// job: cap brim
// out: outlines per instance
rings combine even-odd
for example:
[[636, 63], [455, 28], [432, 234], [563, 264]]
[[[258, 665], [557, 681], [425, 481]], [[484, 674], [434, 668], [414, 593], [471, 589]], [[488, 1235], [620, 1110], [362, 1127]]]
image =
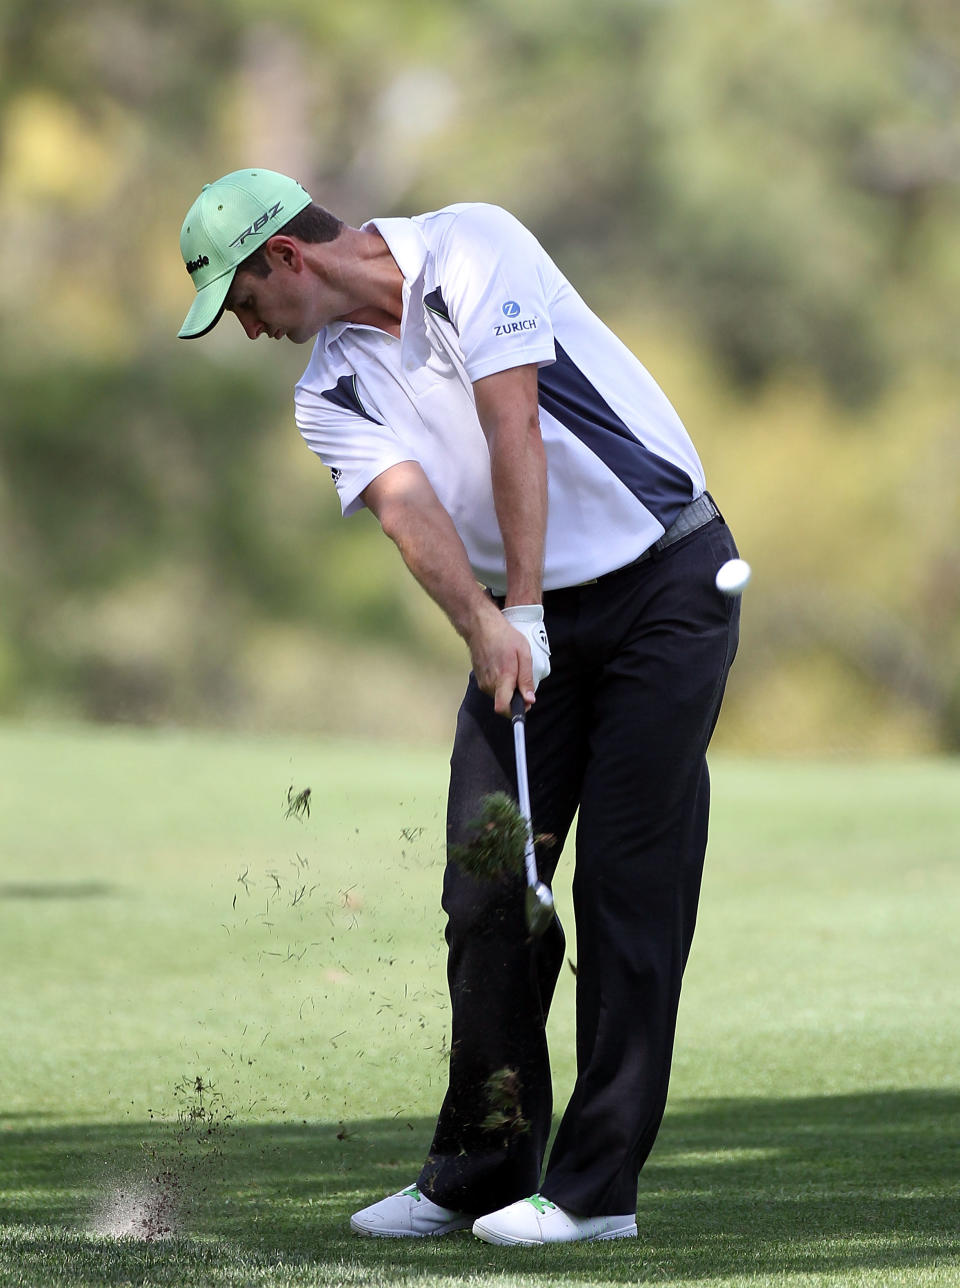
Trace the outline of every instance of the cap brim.
[[198, 338], [206, 334], [216, 326], [224, 311], [226, 297], [232, 283], [236, 270], [232, 269], [199, 290], [178, 334], [178, 338]]

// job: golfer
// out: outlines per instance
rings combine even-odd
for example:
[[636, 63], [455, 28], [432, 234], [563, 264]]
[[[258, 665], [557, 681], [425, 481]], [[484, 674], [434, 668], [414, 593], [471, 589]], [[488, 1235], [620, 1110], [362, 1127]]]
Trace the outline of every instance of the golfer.
[[415, 1183], [353, 1215], [357, 1234], [417, 1238], [469, 1228], [489, 1243], [530, 1245], [636, 1236], [637, 1179], [656, 1137], [665, 1106], [681, 981], [694, 929], [707, 834], [709, 783], [705, 757], [738, 641], [738, 600], [717, 593], [714, 574], [737, 548], [708, 492], [699, 458], [676, 412], [641, 363], [590, 310], [529, 231], [504, 209], [468, 203], [411, 218], [374, 219], [355, 229], [321, 209], [294, 180], [263, 169], [235, 172], [204, 188], [182, 225], [181, 250], [197, 294], [179, 335], [201, 337], [228, 311], [250, 337], [315, 342], [294, 398], [299, 431], [332, 476], [345, 515], [369, 507], [421, 586], [442, 608], [469, 648], [472, 670], [457, 722], [449, 786], [447, 844], [464, 844], [486, 794], [516, 789], [510, 702], [517, 690], [527, 704], [527, 746], [534, 831], [554, 838], [537, 852], [541, 878], [549, 882], [576, 812], [577, 1078], [544, 1169], [553, 1103], [544, 1023], [566, 951], [558, 919], [535, 940], [525, 931], [523, 875], [483, 883], [448, 861], [443, 887], [452, 1017], [449, 1083], [428, 1156]]

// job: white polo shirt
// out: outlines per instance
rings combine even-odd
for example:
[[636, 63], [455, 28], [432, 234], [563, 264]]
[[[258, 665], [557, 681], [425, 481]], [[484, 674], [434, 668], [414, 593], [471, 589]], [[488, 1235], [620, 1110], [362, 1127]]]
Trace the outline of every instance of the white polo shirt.
[[642, 364], [585, 305], [530, 232], [505, 210], [485, 204], [461, 204], [410, 219], [378, 219], [367, 223], [382, 235], [404, 276], [400, 339], [370, 326], [336, 323], [319, 332], [308, 367], [296, 388], [296, 421], [305, 441], [331, 471], [345, 516], [363, 506], [360, 494], [380, 473], [405, 460], [419, 463], [457, 528], [477, 580], [501, 595], [506, 590], [505, 560], [494, 507], [488, 448], [476, 412], [471, 382], [498, 371], [533, 362], [539, 365], [539, 414], [548, 467], [548, 512], [543, 589], [576, 585], [629, 563], [661, 536], [683, 507], [705, 490], [702, 466], [678, 415]]

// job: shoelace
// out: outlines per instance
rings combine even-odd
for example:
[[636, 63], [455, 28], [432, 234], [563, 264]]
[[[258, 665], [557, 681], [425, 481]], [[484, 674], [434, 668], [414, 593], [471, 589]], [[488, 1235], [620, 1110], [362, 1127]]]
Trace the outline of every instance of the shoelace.
[[418, 1202], [420, 1202], [422, 1197], [417, 1186], [415, 1184], [402, 1192], [402, 1195], [412, 1197]]
[[545, 1214], [547, 1210], [553, 1210], [557, 1207], [554, 1203], [538, 1194], [536, 1194], [524, 1200], [536, 1208], [540, 1214]]

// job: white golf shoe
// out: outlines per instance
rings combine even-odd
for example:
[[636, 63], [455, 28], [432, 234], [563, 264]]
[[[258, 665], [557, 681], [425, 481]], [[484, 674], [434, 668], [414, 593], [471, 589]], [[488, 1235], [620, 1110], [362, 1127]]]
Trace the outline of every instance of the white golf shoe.
[[501, 1245], [540, 1245], [581, 1241], [600, 1241], [638, 1236], [635, 1214], [594, 1217], [579, 1217], [537, 1194], [477, 1219], [473, 1225], [473, 1233], [485, 1242]]
[[414, 1185], [353, 1214], [350, 1221], [351, 1229], [359, 1235], [388, 1238], [423, 1237], [443, 1235], [471, 1227], [475, 1217], [435, 1204]]

